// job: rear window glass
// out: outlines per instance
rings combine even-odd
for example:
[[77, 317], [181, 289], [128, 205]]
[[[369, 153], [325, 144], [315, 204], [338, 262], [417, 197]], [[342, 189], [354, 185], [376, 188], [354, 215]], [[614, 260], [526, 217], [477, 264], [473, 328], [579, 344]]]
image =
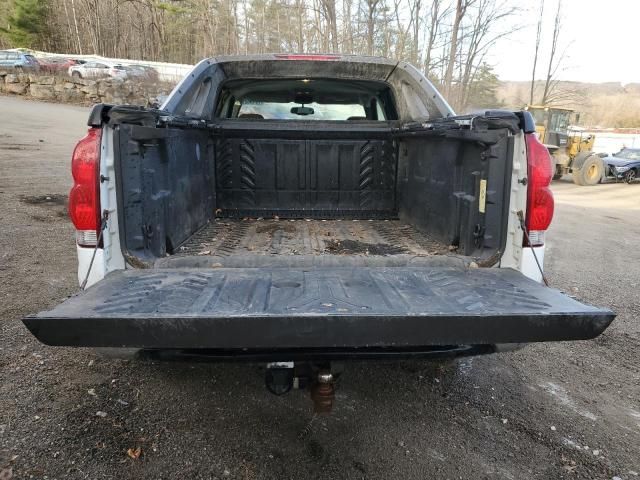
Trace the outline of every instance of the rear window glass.
[[373, 81], [309, 78], [309, 79], [235, 80], [227, 82], [219, 95], [216, 110], [216, 117], [224, 118], [278, 120], [323, 121], [382, 121], [398, 119], [389, 85], [383, 82]]
[[238, 102], [239, 107], [237, 117], [242, 118], [252, 117], [254, 118], [273, 119], [296, 120], [302, 119], [309, 120], [345, 120], [366, 119], [366, 114], [364, 106], [360, 104], [321, 104], [314, 102], [307, 105], [290, 102], [285, 103], [267, 102], [245, 98]]

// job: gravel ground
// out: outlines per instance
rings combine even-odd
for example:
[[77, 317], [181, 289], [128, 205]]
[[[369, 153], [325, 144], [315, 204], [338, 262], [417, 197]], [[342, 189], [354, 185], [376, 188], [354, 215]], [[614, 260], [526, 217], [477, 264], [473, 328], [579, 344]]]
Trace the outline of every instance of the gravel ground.
[[259, 364], [200, 364], [107, 360], [86, 349], [49, 348], [38, 343], [19, 322], [22, 316], [52, 307], [77, 290], [72, 224], [65, 217], [65, 199], [70, 185], [69, 158], [74, 143], [83, 133], [88, 109], [32, 102], [0, 96], [0, 385], [0, 478], [96, 479], [161, 478], [229, 478], [480, 479], [637, 478], [640, 473], [640, 296], [640, 185], [612, 184], [588, 188], [562, 181], [554, 183], [557, 214], [548, 236], [547, 271], [552, 284], [582, 300], [614, 309], [619, 316], [606, 333], [594, 341], [532, 345], [518, 352], [470, 359], [447, 371], [426, 362], [356, 363], [347, 365], [333, 415], [317, 421], [305, 439], [298, 436], [310, 419], [310, 401], [301, 391], [277, 398], [266, 392]]

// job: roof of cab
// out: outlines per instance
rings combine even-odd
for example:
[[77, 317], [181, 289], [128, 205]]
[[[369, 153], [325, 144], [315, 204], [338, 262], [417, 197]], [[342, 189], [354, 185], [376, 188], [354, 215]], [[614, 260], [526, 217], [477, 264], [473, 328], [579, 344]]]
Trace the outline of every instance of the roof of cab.
[[399, 62], [382, 57], [334, 54], [260, 54], [258, 55], [239, 55], [214, 57], [206, 60], [209, 64], [218, 64], [223, 71], [227, 79], [236, 78], [265, 78], [319, 76], [326, 78], [343, 78], [377, 80], [385, 81], [396, 67]]

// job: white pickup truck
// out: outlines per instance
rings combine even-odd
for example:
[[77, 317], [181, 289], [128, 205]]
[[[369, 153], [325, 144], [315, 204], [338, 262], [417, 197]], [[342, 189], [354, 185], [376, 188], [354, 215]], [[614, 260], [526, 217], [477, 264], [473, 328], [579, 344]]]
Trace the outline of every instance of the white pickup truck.
[[[331, 55], [263, 55], [214, 58], [202, 61], [180, 83], [160, 109], [98, 105], [91, 111], [88, 135], [79, 142], [71, 159], [74, 185], [69, 198], [69, 212], [77, 231], [78, 277], [88, 288], [53, 309], [23, 319], [30, 331], [45, 344], [65, 346], [128, 347], [215, 357], [263, 359], [288, 369], [294, 361], [327, 362], [338, 359], [481, 354], [528, 342], [589, 339], [598, 336], [615, 317], [611, 311], [585, 305], [541, 283], [545, 232], [553, 216], [553, 197], [548, 187], [553, 171], [548, 152], [536, 137], [534, 121], [527, 112], [494, 111], [457, 117], [431, 83], [409, 64], [380, 58]], [[293, 376], [283, 376], [273, 381], [285, 390]]]

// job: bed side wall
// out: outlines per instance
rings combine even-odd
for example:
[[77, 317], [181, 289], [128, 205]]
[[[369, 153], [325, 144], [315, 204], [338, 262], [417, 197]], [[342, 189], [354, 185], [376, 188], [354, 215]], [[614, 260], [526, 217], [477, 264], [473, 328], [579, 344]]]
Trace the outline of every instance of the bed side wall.
[[399, 142], [398, 195], [400, 217], [443, 243], [457, 247], [457, 253], [487, 259], [503, 249], [508, 203], [512, 143], [507, 134], [487, 133], [487, 139], [495, 143], [485, 144], [464, 133], [459, 135], [405, 138]]
[[164, 256], [177, 248], [213, 216], [215, 209], [215, 171], [213, 167], [213, 144], [208, 132], [194, 130], [162, 129], [123, 124], [117, 127], [118, 167], [121, 204], [118, 209], [122, 214], [121, 237], [125, 239], [125, 246], [128, 253], [143, 261]]

